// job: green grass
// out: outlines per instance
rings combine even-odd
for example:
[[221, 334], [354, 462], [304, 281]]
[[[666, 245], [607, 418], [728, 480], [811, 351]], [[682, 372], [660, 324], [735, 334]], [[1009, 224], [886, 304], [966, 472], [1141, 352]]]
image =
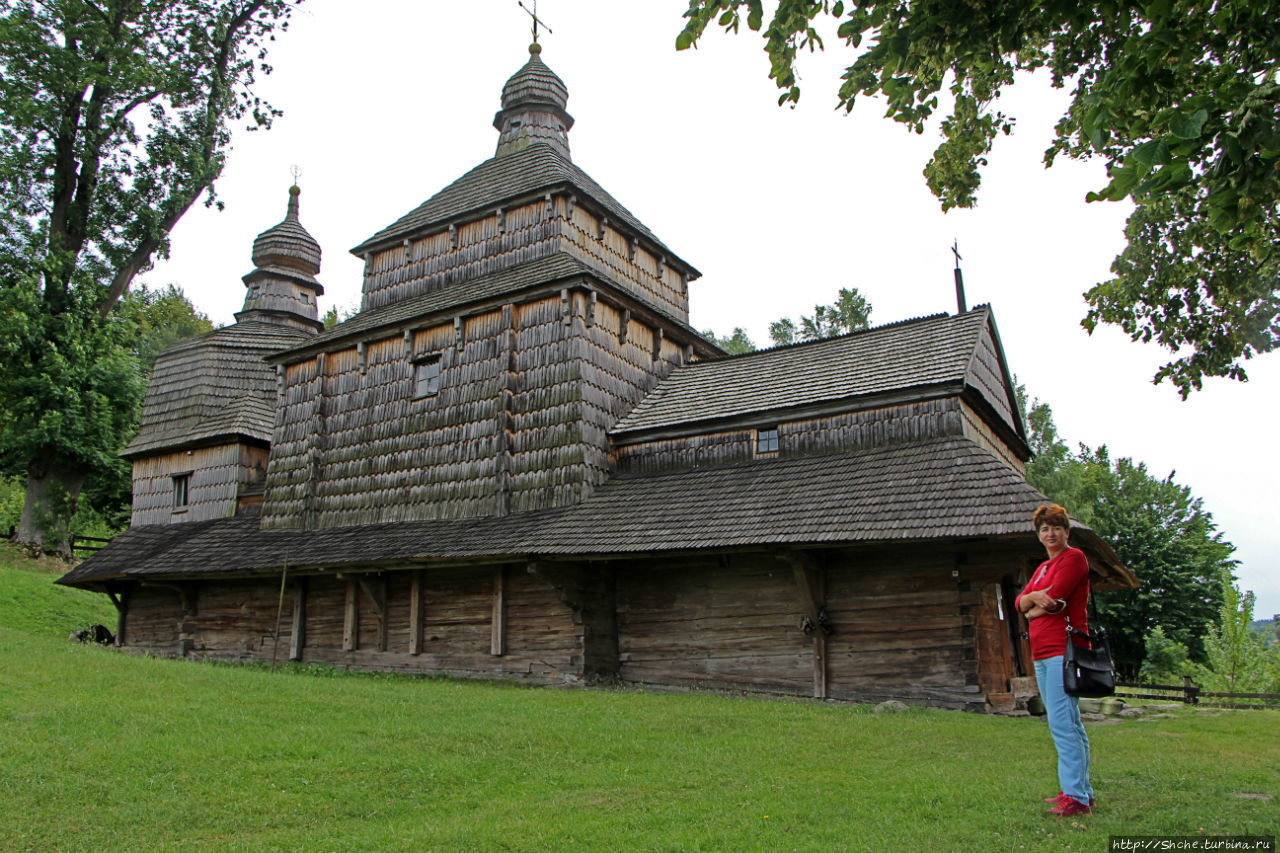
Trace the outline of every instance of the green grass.
[[[1169, 719], [1093, 727], [1094, 777], [1101, 805], [1094, 817], [1065, 821], [1045, 816], [1040, 798], [1056, 791], [1053, 750], [1043, 721], [918, 710], [878, 715], [861, 706], [695, 694], [539, 689], [423, 678], [344, 675], [333, 670], [220, 666], [138, 656], [65, 642], [63, 627], [43, 629], [11, 602], [9, 587], [24, 570], [4, 566], [0, 625], [0, 850], [151, 850], [656, 850], [660, 851], [813, 850], [1105, 850], [1110, 834], [1274, 834], [1280, 824], [1280, 713], [1184, 711]], [[74, 595], [57, 587], [31, 594], [43, 612], [63, 612], [42, 598]], [[30, 590], [50, 583], [52, 575], [27, 571]]]

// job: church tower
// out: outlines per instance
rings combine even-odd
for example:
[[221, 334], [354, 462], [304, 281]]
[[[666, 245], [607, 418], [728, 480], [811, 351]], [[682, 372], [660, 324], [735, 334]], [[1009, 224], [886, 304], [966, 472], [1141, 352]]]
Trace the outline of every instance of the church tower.
[[365, 261], [361, 311], [354, 318], [271, 360], [282, 370], [283, 409], [275, 431], [262, 522], [266, 529], [312, 529], [392, 521], [490, 517], [571, 505], [585, 499], [613, 470], [607, 431], [675, 366], [719, 352], [688, 326], [688, 284], [699, 274], [579, 167], [570, 157], [568, 88], [544, 62], [536, 42], [526, 63], [506, 82], [493, 124], [500, 135], [494, 155], [352, 250]]
[[143, 405], [139, 433], [120, 455], [132, 462], [133, 494], [131, 525], [180, 523], [229, 517], [261, 504], [276, 403], [277, 372], [264, 361], [268, 355], [310, 339], [322, 328], [315, 299], [324, 290], [315, 277], [320, 268], [320, 247], [298, 220], [298, 186], [291, 187], [286, 220], [257, 236], [251, 255], [256, 268], [244, 278], [247, 290], [243, 309], [235, 315], [236, 323], [168, 347], [155, 362]]

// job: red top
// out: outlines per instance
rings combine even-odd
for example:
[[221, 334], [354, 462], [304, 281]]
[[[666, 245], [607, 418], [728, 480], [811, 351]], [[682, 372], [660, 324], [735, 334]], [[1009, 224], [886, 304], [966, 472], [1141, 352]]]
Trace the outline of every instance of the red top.
[[1088, 633], [1087, 604], [1090, 590], [1087, 559], [1080, 549], [1069, 548], [1040, 565], [1017, 599], [1035, 590], [1044, 590], [1056, 599], [1066, 599], [1067, 607], [1057, 614], [1046, 614], [1029, 621], [1029, 635], [1033, 660], [1040, 660], [1065, 654], [1066, 626], [1068, 617], [1073, 628]]

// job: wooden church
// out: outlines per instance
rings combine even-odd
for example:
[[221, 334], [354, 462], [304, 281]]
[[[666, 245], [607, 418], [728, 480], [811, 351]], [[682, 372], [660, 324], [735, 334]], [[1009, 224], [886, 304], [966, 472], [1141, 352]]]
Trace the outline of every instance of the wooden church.
[[[59, 582], [105, 592], [119, 608], [118, 643], [143, 652], [211, 659], [318, 662], [359, 668], [557, 683], [589, 682], [735, 689], [869, 701], [888, 699], [974, 710], [1008, 710], [1031, 661], [1011, 599], [1042, 554], [1029, 520], [1044, 497], [1024, 481], [1029, 450], [991, 309], [914, 319], [837, 338], [729, 357], [688, 325], [689, 285], [700, 275], [570, 159], [567, 88], [542, 61], [537, 44], [502, 92], [497, 153], [352, 250], [365, 262], [361, 312], [329, 331], [316, 320], [321, 249], [300, 223], [296, 186], [284, 221], [256, 238], [243, 311], [235, 324], [168, 349], [156, 363], [139, 434], [124, 452], [134, 469], [133, 526]], [[1096, 587], [1135, 585], [1108, 545], [1085, 527], [1073, 539], [1089, 556]]]

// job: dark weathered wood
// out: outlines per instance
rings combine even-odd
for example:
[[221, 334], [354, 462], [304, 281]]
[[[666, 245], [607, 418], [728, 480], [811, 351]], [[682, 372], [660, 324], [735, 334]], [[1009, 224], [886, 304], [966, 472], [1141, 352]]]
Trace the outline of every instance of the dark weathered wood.
[[422, 570], [414, 569], [411, 574], [408, 647], [410, 655], [419, 655], [422, 649], [423, 616], [422, 599]]
[[346, 581], [346, 587], [342, 647], [343, 651], [352, 651], [358, 649], [358, 634], [359, 624], [357, 584], [355, 577], [348, 577]]
[[387, 586], [386, 577], [381, 575], [372, 578], [361, 575], [358, 580], [361, 588], [373, 605], [373, 611], [376, 617], [378, 641], [377, 646], [379, 651], [387, 651], [388, 625], [386, 610]]
[[491, 626], [490, 654], [496, 656], [504, 655], [506, 651], [506, 570], [503, 566], [494, 570], [493, 581], [493, 596]]
[[289, 660], [294, 661], [301, 660], [306, 641], [306, 578], [300, 578], [295, 583], [290, 641]]

